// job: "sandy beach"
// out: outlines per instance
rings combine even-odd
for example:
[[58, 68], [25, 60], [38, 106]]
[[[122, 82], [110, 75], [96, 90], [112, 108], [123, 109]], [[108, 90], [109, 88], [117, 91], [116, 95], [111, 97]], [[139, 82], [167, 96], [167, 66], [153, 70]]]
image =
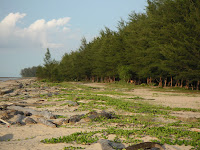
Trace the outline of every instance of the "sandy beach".
[[[76, 132], [93, 131], [98, 131], [106, 128], [106, 126], [99, 125], [99, 122], [88, 122], [84, 118], [72, 123], [69, 118], [75, 115], [88, 115], [90, 109], [82, 109], [80, 103], [86, 104], [90, 101], [87, 99], [81, 98], [81, 93], [84, 88], [91, 90], [97, 93], [105, 92], [108, 84], [102, 83], [69, 83], [73, 86], [63, 87], [58, 85], [50, 86], [45, 83], [38, 82], [35, 78], [28, 78], [30, 79], [11, 80], [4, 82], [0, 82], [0, 89], [1, 93], [0, 98], [0, 115], [2, 119], [9, 123], [9, 126], [1, 121], [0, 126], [0, 149], [5, 150], [52, 150], [63, 149], [70, 146], [86, 148], [88, 150], [102, 150], [101, 143], [97, 142], [88, 144], [77, 144], [76, 142], [68, 143], [45, 144], [40, 141], [54, 137], [66, 136]], [[140, 101], [158, 106], [168, 106], [171, 108], [190, 108], [199, 110], [200, 106], [200, 95], [197, 93], [184, 93], [168, 92], [156, 91], [150, 88], [140, 88], [142, 87], [131, 90], [123, 90], [120, 95], [114, 94], [103, 94], [106, 96], [115, 97], [119, 99], [123, 99], [129, 101], [134, 97], [143, 97]], [[178, 111], [170, 111], [170, 115], [178, 118], [182, 120], [198, 122], [200, 118], [200, 111], [195, 112], [193, 111], [186, 111], [182, 110]], [[23, 111], [23, 108], [29, 109], [34, 112], [38, 113], [42, 115], [28, 115], [24, 113], [19, 115], [15, 115], [17, 111], [14, 112], [8, 109], [14, 106], [19, 106]], [[164, 144], [163, 147], [167, 150], [190, 150], [193, 146], [184, 146]], [[117, 110], [109, 106], [105, 111], [106, 113], [111, 111], [118, 115], [136, 115], [133, 113], [122, 110]], [[173, 119], [164, 119], [161, 115], [153, 120], [155, 120], [161, 123], [168, 123], [178, 121]], [[39, 121], [39, 118], [44, 118], [56, 127], [53, 127], [46, 125]], [[156, 138], [148, 135], [140, 138], [143, 142], [148, 142], [151, 140]], [[41, 112], [45, 111], [58, 117], [52, 118], [45, 118]], [[26, 120], [29, 116], [37, 122], [37, 124], [32, 123], [32, 124], [27, 123]], [[200, 132], [200, 127], [193, 128], [189, 128], [188, 130], [196, 132]], [[119, 126], [120, 123], [109, 123], [108, 126], [113, 127]], [[114, 141], [116, 136], [108, 135], [108, 140]], [[70, 98], [68, 93], [73, 93], [76, 93], [76, 97]], [[97, 108], [94, 108], [99, 115], [102, 111]], [[23, 116], [20, 121], [16, 122], [18, 116]], [[125, 147], [130, 145], [122, 142]], [[96, 135], [101, 139], [101, 135]], [[7, 116], [5, 116], [5, 112], [7, 112]], [[144, 114], [136, 114], [140, 116]], [[61, 123], [58, 125], [59, 120]], [[77, 106], [75, 102], [79, 104]], [[132, 128], [137, 128], [133, 126]], [[66, 123], [67, 118], [68, 122]]]

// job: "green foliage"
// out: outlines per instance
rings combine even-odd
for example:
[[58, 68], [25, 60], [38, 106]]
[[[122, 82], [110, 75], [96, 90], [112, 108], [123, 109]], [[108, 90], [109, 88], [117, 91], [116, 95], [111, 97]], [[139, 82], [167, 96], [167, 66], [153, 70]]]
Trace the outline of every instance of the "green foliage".
[[139, 81], [136, 83], [146, 83], [146, 79], [151, 77], [153, 83], [163, 85], [165, 80], [165, 86], [167, 86], [167, 82], [170, 82], [172, 76], [172, 85], [176, 84], [182, 87], [185, 86], [194, 88], [198, 90], [200, 89], [200, 51], [199, 49], [200, 45], [199, 41], [200, 29], [199, 27], [200, 21], [199, 17], [200, 13], [200, 2], [192, 0], [148, 0], [148, 4], [145, 13], [131, 13], [127, 22], [121, 20], [118, 25], [118, 31], [113, 31], [106, 27], [100, 31], [99, 36], [88, 42], [83, 38], [80, 46], [77, 50], [63, 56], [61, 61], [57, 62], [51, 59], [51, 55], [48, 48], [44, 59], [44, 67], [39, 67], [37, 73], [37, 77], [42, 78], [46, 78], [51, 81], [73, 81], [86, 80], [110, 82], [116, 79], [126, 80], [124, 81], [132, 80]]
[[32, 66], [34, 67], [25, 68], [21, 70], [20, 75], [23, 77], [36, 77], [36, 73], [39, 66], [38, 67]]
[[122, 80], [126, 81], [126, 82], [130, 80], [132, 76], [131, 71], [129, 66], [119, 66], [118, 69], [119, 78]]
[[71, 143], [75, 141], [76, 143], [81, 144], [90, 144], [98, 141], [100, 139], [96, 136], [93, 137], [94, 134], [99, 133], [99, 131], [94, 131], [92, 132], [79, 132], [72, 134], [68, 136], [65, 136], [57, 138], [45, 139], [40, 142], [47, 143], [47, 144], [50, 143]]
[[56, 60], [52, 60], [50, 52], [48, 48], [47, 47], [47, 51], [45, 55], [44, 61], [44, 65], [43, 67], [41, 66], [38, 67], [36, 74], [38, 78], [48, 81], [60, 81], [59, 68], [59, 64]]

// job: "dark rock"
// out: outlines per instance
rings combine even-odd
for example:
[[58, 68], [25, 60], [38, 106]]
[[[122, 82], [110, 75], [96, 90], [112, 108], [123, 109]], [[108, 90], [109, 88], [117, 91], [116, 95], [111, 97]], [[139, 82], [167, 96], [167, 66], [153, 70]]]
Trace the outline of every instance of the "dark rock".
[[24, 115], [26, 116], [30, 116], [33, 115], [29, 112], [24, 112]]
[[[61, 119], [57, 119], [51, 122], [53, 122], [53, 123], [59, 126], [63, 124], [65, 121], [65, 119], [63, 118], [59, 118]], [[68, 121], [67, 120], [67, 122], [68, 122]]]
[[110, 119], [114, 118], [113, 115], [113, 113], [110, 113], [103, 111], [100, 113], [95, 112], [97, 111], [93, 111], [91, 112], [90, 112], [87, 114], [88, 116], [86, 120], [90, 120], [89, 119], [91, 120], [103, 117], [103, 118]]
[[99, 115], [102, 117], [104, 117], [108, 119], [110, 119], [114, 118], [112, 113], [105, 112], [104, 109]]
[[162, 150], [164, 150], [164, 149], [161, 144], [153, 142], [146, 142], [142, 143], [130, 146], [125, 148], [127, 150], [131, 150], [146, 149], [150, 149], [154, 148]]
[[6, 105], [1, 105], [0, 108], [0, 110], [6, 110], [8, 105], [4, 104]]
[[103, 139], [102, 139], [97, 142], [101, 144], [101, 146], [102, 150], [109, 150], [122, 149], [126, 147], [121, 143], [116, 143], [109, 140]]
[[37, 124], [37, 122], [33, 119], [28, 117], [25, 119], [25, 123], [28, 124]]
[[48, 97], [52, 97], [52, 93], [48, 93], [47, 95]]
[[37, 111], [30, 108], [26, 108], [18, 106], [8, 106], [7, 108], [11, 110], [15, 110], [19, 111], [28, 112], [32, 114], [32, 115], [41, 116], [42, 116], [48, 119], [56, 119], [55, 116], [56, 115], [54, 115], [50, 112], [46, 110], [42, 111]]
[[18, 85], [18, 88], [21, 88], [19, 89], [23, 88], [23, 84], [21, 83]]
[[56, 128], [56, 125], [50, 121], [47, 120], [43, 118], [38, 118], [37, 120], [38, 122], [50, 127], [55, 128]]
[[83, 115], [77, 115], [70, 117], [69, 122], [70, 123], [74, 123], [78, 122], [82, 119]]
[[24, 115], [18, 114], [17, 113], [16, 121], [15, 119], [14, 124], [22, 125], [26, 125], [21, 121], [26, 117]]
[[92, 111], [87, 114], [88, 115], [97, 115], [99, 114], [95, 111]]
[[61, 93], [55, 92], [54, 91], [54, 95], [59, 95]]
[[67, 105], [70, 106], [78, 106], [78, 103], [73, 101], [66, 101], [65, 103], [69, 104]]
[[68, 124], [69, 123], [69, 119], [65, 119], [63, 122], [63, 124]]
[[19, 115], [17, 114], [24, 115], [24, 112], [22, 111], [16, 111], [15, 110], [14, 115]]
[[5, 112], [1, 114], [0, 119], [6, 120], [10, 118], [10, 115], [6, 112]]
[[0, 91], [0, 95], [8, 94], [13, 92], [15, 90], [13, 89], [5, 89]]

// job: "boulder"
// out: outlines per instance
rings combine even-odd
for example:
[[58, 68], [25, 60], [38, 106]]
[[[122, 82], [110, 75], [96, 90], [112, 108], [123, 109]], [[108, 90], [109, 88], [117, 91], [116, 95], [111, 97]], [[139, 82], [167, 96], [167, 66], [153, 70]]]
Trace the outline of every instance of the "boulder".
[[0, 95], [8, 94], [13, 92], [15, 90], [13, 89], [4, 89], [0, 91]]
[[121, 143], [116, 143], [109, 140], [103, 139], [102, 139], [97, 142], [101, 144], [101, 146], [102, 150], [109, 150], [122, 149], [126, 147]]
[[69, 104], [67, 105], [70, 106], [78, 106], [78, 103], [73, 101], [66, 101], [65, 103]]
[[25, 119], [25, 123], [28, 124], [37, 124], [37, 122], [32, 118], [28, 117]]

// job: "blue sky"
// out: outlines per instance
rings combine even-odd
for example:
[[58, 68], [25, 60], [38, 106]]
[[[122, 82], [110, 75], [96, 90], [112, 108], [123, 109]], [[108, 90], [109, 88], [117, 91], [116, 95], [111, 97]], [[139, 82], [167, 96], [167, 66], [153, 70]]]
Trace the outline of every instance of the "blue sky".
[[130, 13], [134, 11], [137, 13], [145, 12], [145, 8], [147, 4], [146, 0], [0, 0], [0, 77], [16, 77], [20, 76], [20, 70], [24, 68], [35, 66], [43, 64], [43, 59], [47, 48], [49, 48], [53, 58], [60, 60], [64, 53], [68, 53], [73, 50], [76, 50], [80, 45], [81, 38], [84, 37], [89, 41], [94, 37], [99, 35], [99, 31], [106, 26], [112, 30], [116, 30], [117, 23], [121, 19], [127, 20]]

